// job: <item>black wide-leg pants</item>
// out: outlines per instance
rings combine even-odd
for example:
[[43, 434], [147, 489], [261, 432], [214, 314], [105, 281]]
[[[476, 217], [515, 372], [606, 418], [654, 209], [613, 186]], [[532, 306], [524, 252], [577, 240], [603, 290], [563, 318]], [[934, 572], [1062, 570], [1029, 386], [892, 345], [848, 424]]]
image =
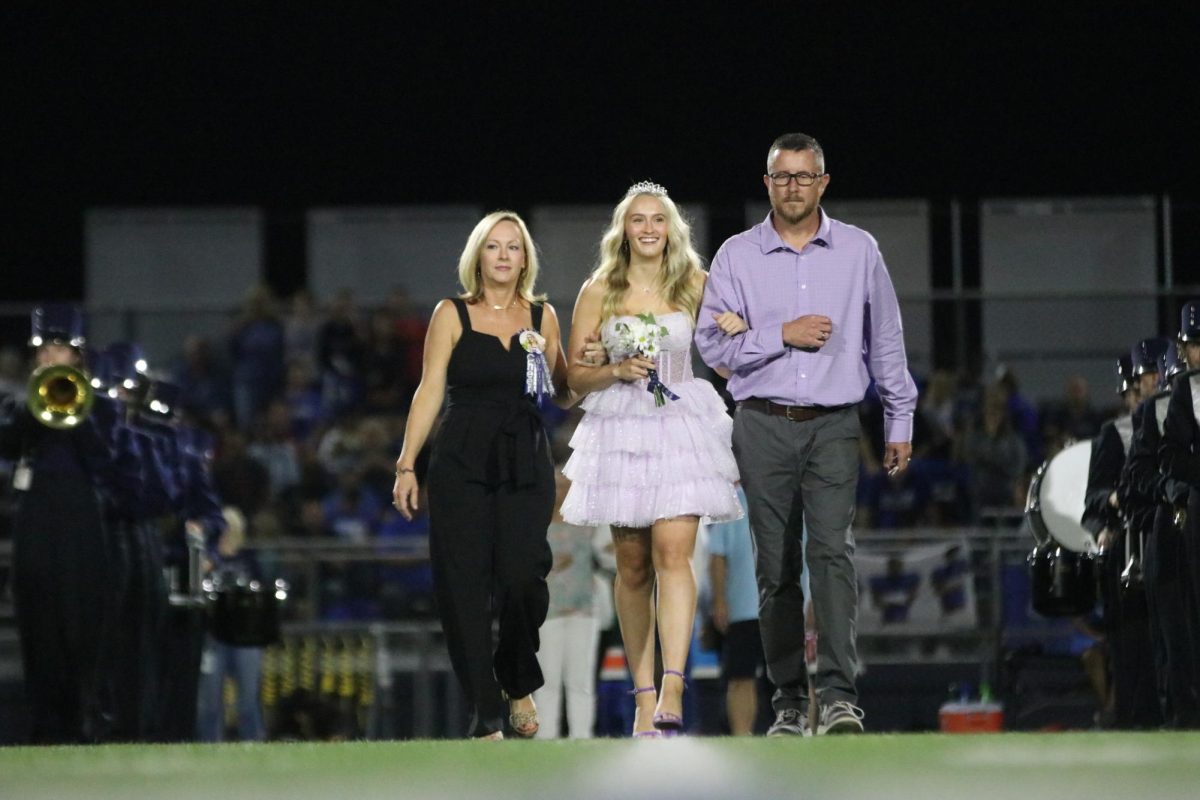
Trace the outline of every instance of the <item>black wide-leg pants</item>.
[[37, 744], [72, 744], [97, 741], [108, 736], [107, 699], [101, 679], [100, 652], [108, 643], [103, 640], [111, 578], [101, 504], [90, 482], [81, 476], [37, 474], [30, 491], [21, 493], [14, 521], [14, 601], [21, 642], [25, 684], [32, 723], [29, 740]]
[[1154, 660], [1145, 585], [1136, 585], [1130, 588], [1123, 586], [1120, 577], [1127, 563], [1125, 552], [1127, 531], [1120, 531], [1102, 562], [1102, 587], [1114, 701], [1114, 727], [1121, 729], [1150, 729], [1162, 725], [1161, 710], [1158, 701]]
[[163, 574], [162, 533], [155, 522], [126, 519], [110, 522], [110, 530], [121, 542], [122, 574], [113, 622], [106, 637], [112, 651], [104, 656], [109, 669], [116, 710], [115, 738], [120, 741], [154, 741], [157, 737], [157, 722], [161, 709], [160, 683], [167, 611], [167, 592]]
[[1188, 631], [1183, 562], [1182, 534], [1172, 523], [1173, 508], [1160, 506], [1156, 511], [1152, 532], [1147, 538], [1144, 560], [1145, 587], [1156, 674], [1156, 686], [1164, 723], [1169, 728], [1193, 727], [1197, 719], [1197, 703], [1192, 682], [1193, 662]]
[[[547, 538], [555, 494], [553, 471], [548, 458], [537, 460], [533, 484], [519, 489], [512, 481], [492, 485], [465, 478], [453, 461], [433, 458], [428, 479], [431, 534], [430, 539], [435, 595], [452, 665], [473, 713], [467, 735], [477, 738], [502, 729], [508, 710], [502, 692], [513, 698], [525, 697], [544, 684], [536, 654], [539, 647], [539, 629], [548, 611], [549, 597], [546, 577], [553, 561]], [[499, 638], [494, 644], [492, 618], [499, 617]]]

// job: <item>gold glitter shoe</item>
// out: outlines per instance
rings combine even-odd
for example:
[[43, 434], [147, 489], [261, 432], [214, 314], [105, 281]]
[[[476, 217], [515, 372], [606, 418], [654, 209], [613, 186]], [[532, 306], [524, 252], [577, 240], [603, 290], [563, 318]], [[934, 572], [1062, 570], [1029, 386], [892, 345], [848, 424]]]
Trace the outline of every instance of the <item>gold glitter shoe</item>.
[[[527, 711], [520, 711], [514, 710], [513, 705], [517, 700], [509, 699], [509, 705], [510, 711], [509, 722], [513, 732], [517, 737], [524, 739], [532, 739], [537, 733], [540, 726], [536, 706]], [[526, 698], [517, 698], [521, 701]]]

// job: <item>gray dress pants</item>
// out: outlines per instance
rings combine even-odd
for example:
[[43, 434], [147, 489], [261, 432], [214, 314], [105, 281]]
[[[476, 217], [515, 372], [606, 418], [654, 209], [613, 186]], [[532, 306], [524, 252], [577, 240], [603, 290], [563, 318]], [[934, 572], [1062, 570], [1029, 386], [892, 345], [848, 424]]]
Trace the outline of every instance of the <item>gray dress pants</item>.
[[789, 708], [808, 711], [807, 675], [804, 658], [804, 595], [800, 579], [805, 559], [810, 571], [810, 586], [819, 635], [816, 692], [822, 705], [842, 700], [857, 703], [855, 679], [857, 673], [856, 626], [858, 587], [853, 561], [854, 541], [852, 526], [855, 510], [859, 460], [860, 425], [856, 408], [848, 407], [801, 423], [739, 406], [733, 429], [733, 447], [746, 496], [755, 547], [761, 630], [768, 675], [776, 688], [772, 703], [776, 712]]

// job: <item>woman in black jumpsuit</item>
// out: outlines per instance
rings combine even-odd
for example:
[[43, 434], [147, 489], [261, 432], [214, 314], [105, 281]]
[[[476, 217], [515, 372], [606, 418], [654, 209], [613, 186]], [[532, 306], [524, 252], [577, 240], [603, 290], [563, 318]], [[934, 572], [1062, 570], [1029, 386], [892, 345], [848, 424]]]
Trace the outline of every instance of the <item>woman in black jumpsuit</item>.
[[[435, 310], [426, 341], [422, 381], [414, 395], [394, 489], [395, 506], [409, 519], [419, 503], [414, 464], [445, 398], [449, 402], [433, 447], [427, 478], [435, 591], [451, 661], [472, 710], [469, 736], [501, 739], [505, 715], [516, 736], [531, 737], [539, 725], [530, 695], [544, 683], [536, 657], [539, 630], [548, 609], [546, 577], [552, 562], [546, 535], [555, 496], [554, 476], [546, 434], [527, 386], [527, 370], [534, 362], [525, 346], [531, 338], [520, 331], [540, 332], [533, 349], [542, 351], [558, 391], [554, 402], [569, 406], [557, 319], [552, 308], [538, 302], [533, 290], [537, 275], [536, 254], [524, 223], [512, 212], [494, 212], [479, 223], [469, 238], [459, 265], [459, 278], [466, 291], [462, 297], [441, 302]], [[499, 641], [493, 646], [492, 617], [499, 616]]]

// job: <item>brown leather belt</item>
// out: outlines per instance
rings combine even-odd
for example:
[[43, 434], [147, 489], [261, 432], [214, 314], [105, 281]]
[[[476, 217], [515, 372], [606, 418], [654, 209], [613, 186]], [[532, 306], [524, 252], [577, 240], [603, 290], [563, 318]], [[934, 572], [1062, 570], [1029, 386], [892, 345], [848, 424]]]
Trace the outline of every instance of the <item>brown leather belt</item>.
[[850, 405], [832, 406], [792, 406], [779, 404], [760, 398], [749, 398], [740, 402], [738, 406], [769, 415], [784, 417], [791, 421], [801, 422], [810, 420], [851, 407]]

